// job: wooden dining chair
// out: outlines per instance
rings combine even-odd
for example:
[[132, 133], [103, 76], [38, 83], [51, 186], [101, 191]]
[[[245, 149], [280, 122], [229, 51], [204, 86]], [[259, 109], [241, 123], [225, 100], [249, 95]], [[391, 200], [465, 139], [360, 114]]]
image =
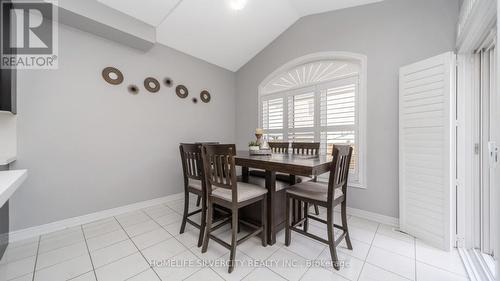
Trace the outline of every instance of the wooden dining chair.
[[305, 142], [293, 142], [292, 145], [292, 154], [305, 155], [319, 155], [320, 145], [320, 143], [318, 142], [309, 143]]
[[290, 144], [289, 142], [268, 142], [269, 146], [272, 151], [272, 153], [281, 153], [285, 154], [289, 152], [289, 148]]
[[[204, 144], [219, 144], [219, 142], [195, 142], [195, 144], [203, 145]], [[200, 207], [201, 200], [201, 196], [198, 196], [197, 199], [196, 203], [196, 207]], [[203, 170], [203, 167], [202, 168]]]
[[[340, 267], [337, 255], [336, 247], [345, 238], [348, 249], [352, 250], [352, 246], [349, 234], [347, 223], [346, 205], [347, 201], [347, 188], [349, 169], [352, 153], [352, 147], [344, 145], [333, 146], [333, 157], [328, 184], [320, 183], [311, 181], [299, 183], [286, 190], [286, 202], [285, 245], [289, 247], [291, 240], [291, 230], [321, 242], [328, 244], [334, 268], [339, 271]], [[308, 226], [309, 218], [326, 224], [327, 228], [328, 239], [326, 240], [308, 232]], [[291, 200], [298, 200], [304, 203], [304, 217], [291, 225], [290, 214], [290, 208]], [[327, 208], [327, 217], [326, 221], [318, 217], [309, 215], [308, 210], [309, 204], [315, 204]], [[338, 225], [333, 221], [334, 213], [334, 208], [341, 203], [341, 215], [342, 225]], [[335, 240], [334, 231], [334, 227], [343, 231], [340, 237]], [[303, 225], [303, 229], [298, 228], [299, 225]]]
[[[296, 142], [292, 143], [292, 152], [293, 154], [302, 155], [310, 155], [315, 156], [319, 155], [320, 146], [320, 142], [312, 143], [299, 142]], [[311, 178], [309, 177], [296, 177], [298, 183], [305, 181], [309, 181], [311, 180], [316, 181], [316, 177]], [[317, 205], [314, 205], [315, 213], [317, 215], [319, 215], [319, 209]]]
[[[201, 247], [203, 239], [206, 223], [206, 186], [201, 152], [202, 144], [180, 144], [179, 148], [180, 150], [184, 180], [184, 188], [185, 200], [182, 223], [180, 230], [180, 234], [184, 234], [186, 223], [188, 223], [200, 229], [198, 241], [198, 247]], [[189, 203], [190, 193], [197, 195], [202, 200], [201, 209], [189, 212]], [[190, 219], [190, 217], [199, 213], [201, 212], [201, 221], [198, 223]]]
[[[272, 152], [272, 153], [287, 154], [288, 154], [289, 150], [290, 144], [289, 142], [268, 142], [269, 146]], [[265, 178], [265, 171], [263, 170], [257, 169], [253, 169], [249, 171], [249, 175], [252, 177]], [[284, 181], [288, 182], [289, 180], [289, 175], [284, 174], [280, 173], [276, 173], [276, 179], [282, 181]]]
[[[237, 244], [238, 245], [252, 237], [260, 234], [263, 247], [267, 247], [267, 206], [266, 202], [267, 194], [267, 189], [249, 183], [237, 182], [234, 156], [236, 152], [235, 145], [224, 145], [202, 145], [202, 155], [204, 166], [204, 171], [206, 180], [208, 217], [202, 250], [202, 254], [207, 251], [209, 240], [212, 239], [226, 248], [230, 250], [229, 265], [228, 273], [231, 273], [234, 269], [234, 264]], [[212, 228], [212, 223], [214, 204], [224, 207], [230, 210], [232, 214], [231, 225], [231, 244], [227, 243], [211, 233], [222, 224]], [[261, 225], [259, 226], [238, 218], [238, 213], [239, 209], [258, 202], [260, 202], [262, 210], [261, 215]], [[237, 240], [238, 223], [240, 223], [254, 230], [242, 238]]]

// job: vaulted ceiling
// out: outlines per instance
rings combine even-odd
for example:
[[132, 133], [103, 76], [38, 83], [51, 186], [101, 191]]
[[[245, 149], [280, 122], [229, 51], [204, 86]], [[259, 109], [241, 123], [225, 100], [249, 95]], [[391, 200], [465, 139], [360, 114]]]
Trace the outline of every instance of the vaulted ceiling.
[[236, 71], [246, 63], [301, 17], [313, 14], [384, 1], [382, 0], [140, 0], [97, 0], [110, 7], [155, 27], [157, 31], [157, 42], [232, 71]]

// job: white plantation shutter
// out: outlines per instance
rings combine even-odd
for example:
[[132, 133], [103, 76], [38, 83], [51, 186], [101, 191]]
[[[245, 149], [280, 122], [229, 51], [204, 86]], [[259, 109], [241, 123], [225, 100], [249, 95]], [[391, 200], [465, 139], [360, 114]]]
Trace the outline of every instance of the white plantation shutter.
[[289, 122], [288, 124], [290, 129], [303, 128], [314, 128], [315, 104], [315, 95], [313, 91], [309, 93], [301, 94], [290, 96], [288, 100], [289, 112], [288, 110], [289, 118]]
[[451, 222], [452, 214], [451, 192], [454, 183], [453, 158], [455, 128], [454, 124], [455, 58], [453, 53], [447, 53], [404, 67], [400, 68], [399, 121], [399, 148], [400, 184], [400, 225], [402, 230], [428, 243], [445, 250], [450, 250], [452, 246]]
[[284, 113], [283, 98], [278, 98], [274, 99], [268, 100], [262, 102], [262, 110], [263, 130], [278, 130], [283, 129], [284, 122], [283, 121]]
[[325, 85], [320, 89], [321, 97], [321, 116], [320, 120], [321, 124], [320, 131], [321, 129], [321, 146], [326, 154], [332, 154], [333, 145], [337, 144], [350, 145], [353, 147], [353, 155], [351, 159], [349, 180], [356, 181], [359, 179], [358, 175], [359, 169], [357, 164], [358, 150], [357, 145], [358, 128], [359, 124], [358, 119], [358, 76], [340, 80]]
[[304, 93], [295, 94], [288, 97], [288, 142], [314, 142], [315, 138], [314, 132], [315, 122], [315, 95], [314, 91], [307, 91]]
[[[363, 145], [359, 140], [365, 136], [365, 126], [361, 124], [360, 119], [365, 120], [362, 116], [366, 110], [361, 111], [360, 84], [361, 69], [359, 65], [340, 60], [338, 61], [316, 61], [297, 66], [276, 76], [263, 88], [266, 93], [260, 96], [260, 124], [264, 131], [264, 137], [269, 140], [277, 140], [291, 142], [321, 142], [321, 154], [331, 154], [333, 144], [350, 144], [354, 149], [350, 170], [349, 181], [350, 186], [365, 187], [364, 173], [361, 149]], [[323, 180], [328, 180], [328, 173], [319, 178]]]

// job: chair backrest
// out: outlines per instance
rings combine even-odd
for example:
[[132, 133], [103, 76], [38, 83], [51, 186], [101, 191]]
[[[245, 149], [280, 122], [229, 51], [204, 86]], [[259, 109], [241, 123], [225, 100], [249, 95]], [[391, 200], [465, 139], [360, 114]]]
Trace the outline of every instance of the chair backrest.
[[179, 146], [184, 178], [186, 188], [189, 180], [189, 179], [200, 180], [204, 183], [204, 174], [202, 157], [201, 153], [201, 149], [202, 145], [200, 144], [180, 144]]
[[350, 163], [353, 150], [351, 146], [347, 145], [334, 145], [332, 151], [333, 157], [332, 164], [330, 169], [330, 173], [328, 185], [328, 202], [333, 202], [334, 195], [336, 188], [341, 188], [344, 195], [346, 197], [348, 179]]
[[288, 153], [289, 147], [290, 146], [289, 142], [269, 142], [269, 146], [271, 149], [273, 153]]
[[237, 203], [237, 193], [236, 172], [234, 156], [236, 155], [236, 148], [234, 144], [226, 144], [210, 145], [204, 144], [202, 147], [202, 155], [204, 166], [204, 173], [206, 178], [207, 194], [210, 196], [214, 187], [219, 188], [223, 188], [232, 190], [232, 201]]
[[319, 142], [315, 143], [309, 143], [293, 142], [292, 145], [292, 152], [293, 154], [306, 155], [319, 155], [320, 144]]

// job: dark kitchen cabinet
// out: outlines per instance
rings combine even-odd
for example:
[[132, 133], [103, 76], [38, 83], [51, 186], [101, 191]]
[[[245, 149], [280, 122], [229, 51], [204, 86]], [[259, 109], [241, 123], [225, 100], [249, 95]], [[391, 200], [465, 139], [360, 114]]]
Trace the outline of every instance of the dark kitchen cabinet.
[[12, 69], [1, 69], [0, 82], [1, 91], [0, 92], [0, 111], [7, 111], [11, 112], [15, 114], [16, 112], [16, 70]]
[[[16, 69], [5, 69], [2, 67], [0, 67], [0, 111], [7, 111], [16, 114]], [[10, 20], [3, 23], [10, 26], [3, 26], [3, 30], [11, 31]], [[2, 45], [10, 44], [9, 42], [5, 42], [5, 34], [2, 33], [1, 41], [4, 41]], [[3, 6], [5, 2], [10, 2], [10, 0], [0, 0], [0, 2]]]

